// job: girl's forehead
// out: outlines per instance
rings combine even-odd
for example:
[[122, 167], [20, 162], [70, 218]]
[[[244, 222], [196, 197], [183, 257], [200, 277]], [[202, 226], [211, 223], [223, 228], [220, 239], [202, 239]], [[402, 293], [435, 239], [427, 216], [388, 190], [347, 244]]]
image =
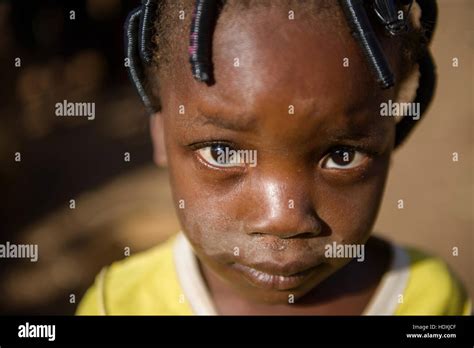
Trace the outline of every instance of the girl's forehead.
[[[313, 144], [316, 137], [321, 144], [330, 138], [360, 136], [381, 143], [380, 137], [390, 129], [390, 123], [376, 118], [380, 104], [390, 91], [382, 92], [367, 67], [365, 60], [347, 28], [343, 31], [328, 29], [324, 21], [310, 26], [311, 22], [291, 23], [276, 16], [269, 15], [253, 22], [247, 18], [240, 23], [232, 21], [230, 26], [221, 25], [216, 28], [213, 41], [213, 68], [215, 83], [209, 86], [194, 80], [186, 63], [180, 73], [183, 83], [174, 84], [175, 91], [170, 114], [173, 121], [169, 123], [187, 132], [208, 132], [213, 133], [219, 129], [229, 129], [252, 137], [251, 132], [262, 142], [287, 146]], [[177, 105], [185, 105], [187, 117], [174, 117]]]
[[[352, 38], [348, 29], [327, 29], [328, 23], [323, 19], [318, 23], [307, 21], [292, 21], [270, 13], [262, 19], [258, 14], [251, 14], [241, 19], [234, 19], [230, 25], [217, 26], [213, 42], [213, 57], [215, 84], [210, 86], [194, 81], [188, 69], [188, 64], [183, 64], [180, 75], [183, 83], [174, 84], [177, 96], [184, 102], [202, 105], [221, 105], [220, 109], [227, 107], [256, 113], [261, 106], [281, 108], [284, 105], [293, 105], [301, 110], [312, 108], [325, 111], [356, 108], [377, 98], [380, 92], [357, 45]], [[258, 16], [258, 21], [251, 16]]]

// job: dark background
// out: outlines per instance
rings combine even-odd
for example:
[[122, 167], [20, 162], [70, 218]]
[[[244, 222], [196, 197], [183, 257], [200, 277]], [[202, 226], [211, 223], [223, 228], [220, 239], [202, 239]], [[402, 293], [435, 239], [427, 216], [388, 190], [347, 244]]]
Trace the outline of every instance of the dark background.
[[[127, 14], [139, 2], [114, 0], [88, 1], [22, 1], [0, 2], [0, 118], [0, 180], [1, 184], [0, 235], [1, 241], [28, 243], [49, 214], [69, 208], [69, 199], [76, 199], [76, 209], [80, 209], [79, 195], [144, 165], [151, 162], [151, 150], [146, 113], [131, 87], [124, 64], [122, 27]], [[93, 247], [94, 241], [99, 237], [81, 225], [90, 219], [93, 212], [84, 217], [70, 216], [62, 224], [59, 217], [52, 218], [61, 226], [56, 233], [50, 227], [48, 233], [39, 235], [40, 262], [35, 263], [25, 260], [1, 259], [0, 264], [0, 313], [72, 313], [75, 306], [64, 300], [64, 294], [74, 293], [79, 296], [100, 266], [124, 255], [107, 241]], [[96, 117], [93, 122], [81, 117], [54, 117], [54, 104], [64, 101], [96, 102]], [[74, 257], [74, 262], [63, 257], [82, 250], [84, 254]], [[53, 246], [49, 247], [44, 238], [50, 238], [58, 253], [52, 253]], [[14, 162], [15, 152], [21, 152], [21, 162]], [[124, 152], [130, 152], [131, 162], [124, 162]], [[15, 57], [21, 58], [21, 67], [14, 67]], [[114, 204], [110, 197], [94, 209], [106, 204]], [[73, 274], [82, 271], [88, 276], [75, 278]], [[70, 10], [75, 11], [75, 20], [70, 19]], [[56, 269], [50, 262], [63, 264]], [[93, 263], [83, 264], [92, 256]], [[74, 234], [71, 224], [77, 229]], [[107, 232], [99, 231], [102, 236]]]

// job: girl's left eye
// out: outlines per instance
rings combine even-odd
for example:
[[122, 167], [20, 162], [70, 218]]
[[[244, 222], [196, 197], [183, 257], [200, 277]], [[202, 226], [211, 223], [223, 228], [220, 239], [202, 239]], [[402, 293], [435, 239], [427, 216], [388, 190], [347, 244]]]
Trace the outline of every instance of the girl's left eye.
[[206, 162], [213, 166], [218, 167], [226, 168], [235, 167], [241, 167], [246, 165], [240, 158], [240, 152], [236, 151], [229, 146], [225, 144], [216, 143], [201, 148], [197, 150], [198, 155]]
[[350, 148], [337, 148], [332, 150], [323, 158], [321, 166], [326, 169], [351, 169], [360, 166], [369, 157], [366, 153]]

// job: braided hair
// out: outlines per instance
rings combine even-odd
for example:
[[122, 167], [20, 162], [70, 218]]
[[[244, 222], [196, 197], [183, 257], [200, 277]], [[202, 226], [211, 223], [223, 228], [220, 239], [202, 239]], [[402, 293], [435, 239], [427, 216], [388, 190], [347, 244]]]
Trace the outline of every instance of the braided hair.
[[[386, 32], [392, 36], [401, 35], [406, 32], [409, 26], [408, 19], [414, 0], [339, 0], [346, 21], [365, 58], [370, 69], [381, 89], [391, 89], [395, 84], [394, 76], [372, 26], [370, 18], [376, 17]], [[129, 76], [145, 106], [150, 113], [160, 111], [161, 107], [160, 103], [151, 101], [149, 92], [145, 85], [145, 71], [152, 63], [155, 49], [159, 48], [153, 38], [156, 32], [154, 24], [158, 21], [159, 13], [163, 8], [163, 1], [157, 0], [142, 0], [141, 6], [131, 12], [128, 17], [125, 24], [125, 40], [126, 56], [129, 62]], [[213, 32], [220, 10], [225, 6], [226, 0], [195, 0], [190, 30], [188, 50], [191, 74], [198, 81], [210, 85], [214, 83], [211, 51]], [[437, 9], [436, 0], [415, 0], [421, 11], [420, 21], [422, 36], [422, 41], [418, 43], [420, 51], [416, 59], [420, 72], [419, 82], [414, 102], [420, 104], [420, 118], [424, 115], [433, 97], [436, 84], [436, 75], [434, 62], [428, 48], [435, 28], [437, 17]], [[417, 123], [413, 118], [405, 117], [396, 124], [395, 147], [400, 146]], [[405, 9], [405, 13], [400, 20], [399, 8]], [[245, 5], [250, 0], [239, 0]]]

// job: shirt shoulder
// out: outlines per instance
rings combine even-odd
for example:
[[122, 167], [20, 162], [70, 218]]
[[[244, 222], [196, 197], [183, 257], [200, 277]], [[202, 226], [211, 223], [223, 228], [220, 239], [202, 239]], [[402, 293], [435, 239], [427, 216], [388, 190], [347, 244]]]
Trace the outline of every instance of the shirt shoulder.
[[76, 315], [183, 315], [192, 314], [189, 306], [184, 300], [184, 296], [176, 273], [173, 254], [174, 237], [157, 246], [116, 262], [102, 270], [97, 276], [92, 286], [87, 290], [76, 311]]
[[469, 315], [472, 309], [472, 305], [467, 293], [462, 284], [446, 263], [446, 262], [439, 258], [425, 253], [413, 248], [405, 248], [410, 260], [408, 281], [399, 305], [396, 311], [397, 315]]

